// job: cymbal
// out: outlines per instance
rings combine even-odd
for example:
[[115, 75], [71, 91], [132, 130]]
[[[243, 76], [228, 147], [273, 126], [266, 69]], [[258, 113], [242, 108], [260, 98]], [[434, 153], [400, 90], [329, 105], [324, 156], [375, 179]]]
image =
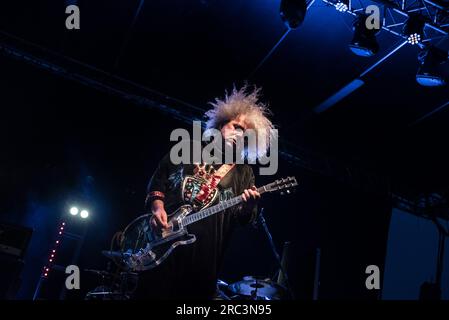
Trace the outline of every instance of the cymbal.
[[120, 261], [123, 257], [122, 253], [120, 251], [116, 251], [104, 250], [103, 249], [102, 254], [108, 258], [113, 259], [120, 259]]
[[240, 295], [246, 296], [247, 298], [259, 300], [279, 300], [285, 293], [285, 289], [281, 286], [275, 282], [274, 282], [269, 279], [263, 279], [247, 276], [243, 280], [229, 285], [229, 290], [234, 293]]
[[103, 270], [86, 269], [84, 269], [84, 271], [96, 274], [101, 276], [105, 276], [110, 277], [113, 275], [111, 273]]
[[103, 250], [102, 253], [104, 256], [112, 260], [114, 260], [115, 263], [120, 266], [121, 269], [126, 270], [130, 270], [129, 266], [125, 263], [124, 259], [124, 255], [119, 251]]
[[217, 285], [220, 286], [227, 287], [230, 285], [224, 281], [220, 279], [217, 280]]
[[104, 286], [100, 286], [93, 289], [94, 290], [88, 292], [85, 297], [85, 300], [126, 300], [129, 298], [125, 294], [121, 292], [115, 291], [110, 287]]

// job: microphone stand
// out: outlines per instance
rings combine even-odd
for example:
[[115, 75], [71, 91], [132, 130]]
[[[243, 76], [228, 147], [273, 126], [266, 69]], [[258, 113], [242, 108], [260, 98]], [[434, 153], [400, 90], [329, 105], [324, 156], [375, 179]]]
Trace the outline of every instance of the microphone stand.
[[278, 265], [280, 271], [283, 275], [286, 281], [288, 294], [289, 294], [291, 299], [294, 299], [293, 291], [292, 291], [289, 280], [286, 270], [282, 267], [281, 259], [277, 251], [271, 234], [266, 223], [264, 216], [263, 217], [264, 208], [261, 208], [261, 210], [258, 216], [258, 220], [259, 222], [262, 226], [266, 234], [272, 250], [272, 252], [275, 258]]

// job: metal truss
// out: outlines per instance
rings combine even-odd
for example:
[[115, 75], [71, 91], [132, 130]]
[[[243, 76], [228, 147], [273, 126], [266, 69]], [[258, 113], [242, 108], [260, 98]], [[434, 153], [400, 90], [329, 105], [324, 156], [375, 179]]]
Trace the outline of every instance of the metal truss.
[[[391, 195], [393, 206], [397, 208], [408, 212], [426, 219], [432, 220], [438, 224], [437, 218], [443, 219], [449, 222], [449, 205], [447, 195], [447, 191], [442, 194], [436, 193], [425, 194], [421, 194], [415, 197], [408, 199], [402, 197], [396, 194]], [[449, 228], [444, 228], [445, 232], [443, 232], [449, 236]]]
[[[115, 96], [138, 106], [159, 110], [163, 114], [187, 124], [191, 124], [195, 120], [201, 120], [201, 116], [204, 110], [198, 107], [160, 93], [118, 76], [60, 54], [18, 38], [4, 32], [0, 31], [0, 53], [5, 56], [26, 63], [50, 73], [78, 83], [90, 88]], [[285, 161], [296, 167], [311, 172], [333, 178], [345, 184], [350, 185], [357, 189], [372, 193], [381, 194], [388, 193], [396, 202], [407, 203], [407, 199], [412, 199], [416, 191], [411, 189], [407, 186], [399, 184], [392, 186], [392, 182], [388, 177], [378, 173], [368, 171], [363, 168], [363, 164], [346, 164], [322, 154], [316, 153], [280, 138], [279, 143], [279, 156]]]
[[396, 36], [406, 40], [406, 36], [402, 34], [402, 30], [407, 19], [412, 15], [420, 15], [425, 21], [422, 40], [419, 46], [423, 47], [430, 44], [436, 46], [449, 39], [449, 2], [446, 0], [375, 0], [371, 1], [367, 0], [321, 0], [325, 3], [334, 7], [340, 2], [348, 1], [348, 9], [346, 13], [355, 16], [364, 12], [369, 5], [377, 5], [380, 10], [382, 22], [381, 28], [386, 31]]
[[[156, 110], [170, 117], [189, 125], [194, 121], [201, 120], [204, 109], [187, 103], [150, 89], [131, 81], [60, 54], [0, 31], [0, 53], [5, 56], [34, 66], [45, 71], [78, 83], [91, 88], [122, 99], [138, 106]], [[339, 181], [352, 185], [359, 189], [370, 191], [389, 190], [390, 181], [387, 177], [363, 170], [359, 165], [347, 165], [324, 155], [315, 153], [283, 139], [279, 139], [279, 155], [283, 160], [299, 168], [322, 175], [335, 178]]]

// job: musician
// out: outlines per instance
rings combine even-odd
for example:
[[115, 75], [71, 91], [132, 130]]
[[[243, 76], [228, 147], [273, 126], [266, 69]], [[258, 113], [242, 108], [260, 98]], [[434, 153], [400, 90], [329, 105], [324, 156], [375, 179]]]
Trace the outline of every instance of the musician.
[[[146, 204], [147, 210], [153, 213], [151, 224], [155, 230], [160, 231], [167, 227], [167, 213], [171, 213], [185, 203], [196, 204], [200, 210], [201, 205], [209, 206], [208, 200], [200, 197], [201, 185], [194, 183], [199, 181], [186, 180], [187, 176], [199, 177], [208, 181], [215, 176], [220, 177], [217, 187], [219, 193], [214, 202], [226, 200], [242, 194], [243, 204], [229, 209], [187, 226], [189, 233], [196, 235], [196, 242], [190, 245], [178, 246], [167, 260], [154, 269], [142, 273], [137, 298], [153, 298], [170, 299], [175, 298], [198, 299], [210, 299], [216, 296], [216, 284], [225, 249], [233, 230], [236, 226], [253, 222], [257, 215], [257, 203], [260, 197], [255, 187], [255, 178], [251, 166], [247, 164], [209, 164], [203, 165], [187, 164], [173, 165], [168, 154], [160, 162], [149, 183]], [[238, 140], [249, 127], [258, 133], [258, 139], [263, 139], [264, 143], [260, 144], [256, 153], [246, 152], [246, 157], [260, 157], [266, 154], [269, 145], [270, 129], [274, 128], [267, 116], [269, 112], [268, 107], [259, 101], [259, 89], [252, 90], [246, 86], [239, 90], [235, 89], [222, 100], [218, 99], [212, 103], [212, 109], [206, 112], [207, 128], [214, 128], [220, 130], [224, 143], [228, 146], [235, 146]]]

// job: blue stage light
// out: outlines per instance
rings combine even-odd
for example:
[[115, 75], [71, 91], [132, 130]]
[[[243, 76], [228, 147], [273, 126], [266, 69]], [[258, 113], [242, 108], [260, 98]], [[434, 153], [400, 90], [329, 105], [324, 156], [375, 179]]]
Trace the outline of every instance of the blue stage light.
[[407, 42], [412, 45], [416, 45], [420, 43], [423, 39], [424, 33], [425, 21], [423, 17], [419, 15], [410, 15], [406, 22], [405, 23], [403, 29], [403, 35], [407, 38]]
[[355, 54], [359, 56], [366, 57], [370, 57], [376, 54], [379, 50], [379, 45], [376, 38], [377, 33], [381, 30], [375, 29], [368, 29], [365, 22], [368, 16], [364, 14], [361, 14], [354, 20], [352, 28], [354, 32], [353, 38], [349, 46], [350, 50]]
[[442, 64], [448, 61], [448, 52], [435, 47], [428, 47], [420, 52], [418, 59], [420, 63], [416, 76], [416, 80], [420, 85], [425, 86], [431, 87], [442, 86], [446, 84], [445, 76], [444, 75], [444, 71], [441, 67]]
[[349, 8], [349, 7], [347, 2], [349, 1], [339, 1], [335, 6], [336, 10], [340, 12], [346, 12]]

